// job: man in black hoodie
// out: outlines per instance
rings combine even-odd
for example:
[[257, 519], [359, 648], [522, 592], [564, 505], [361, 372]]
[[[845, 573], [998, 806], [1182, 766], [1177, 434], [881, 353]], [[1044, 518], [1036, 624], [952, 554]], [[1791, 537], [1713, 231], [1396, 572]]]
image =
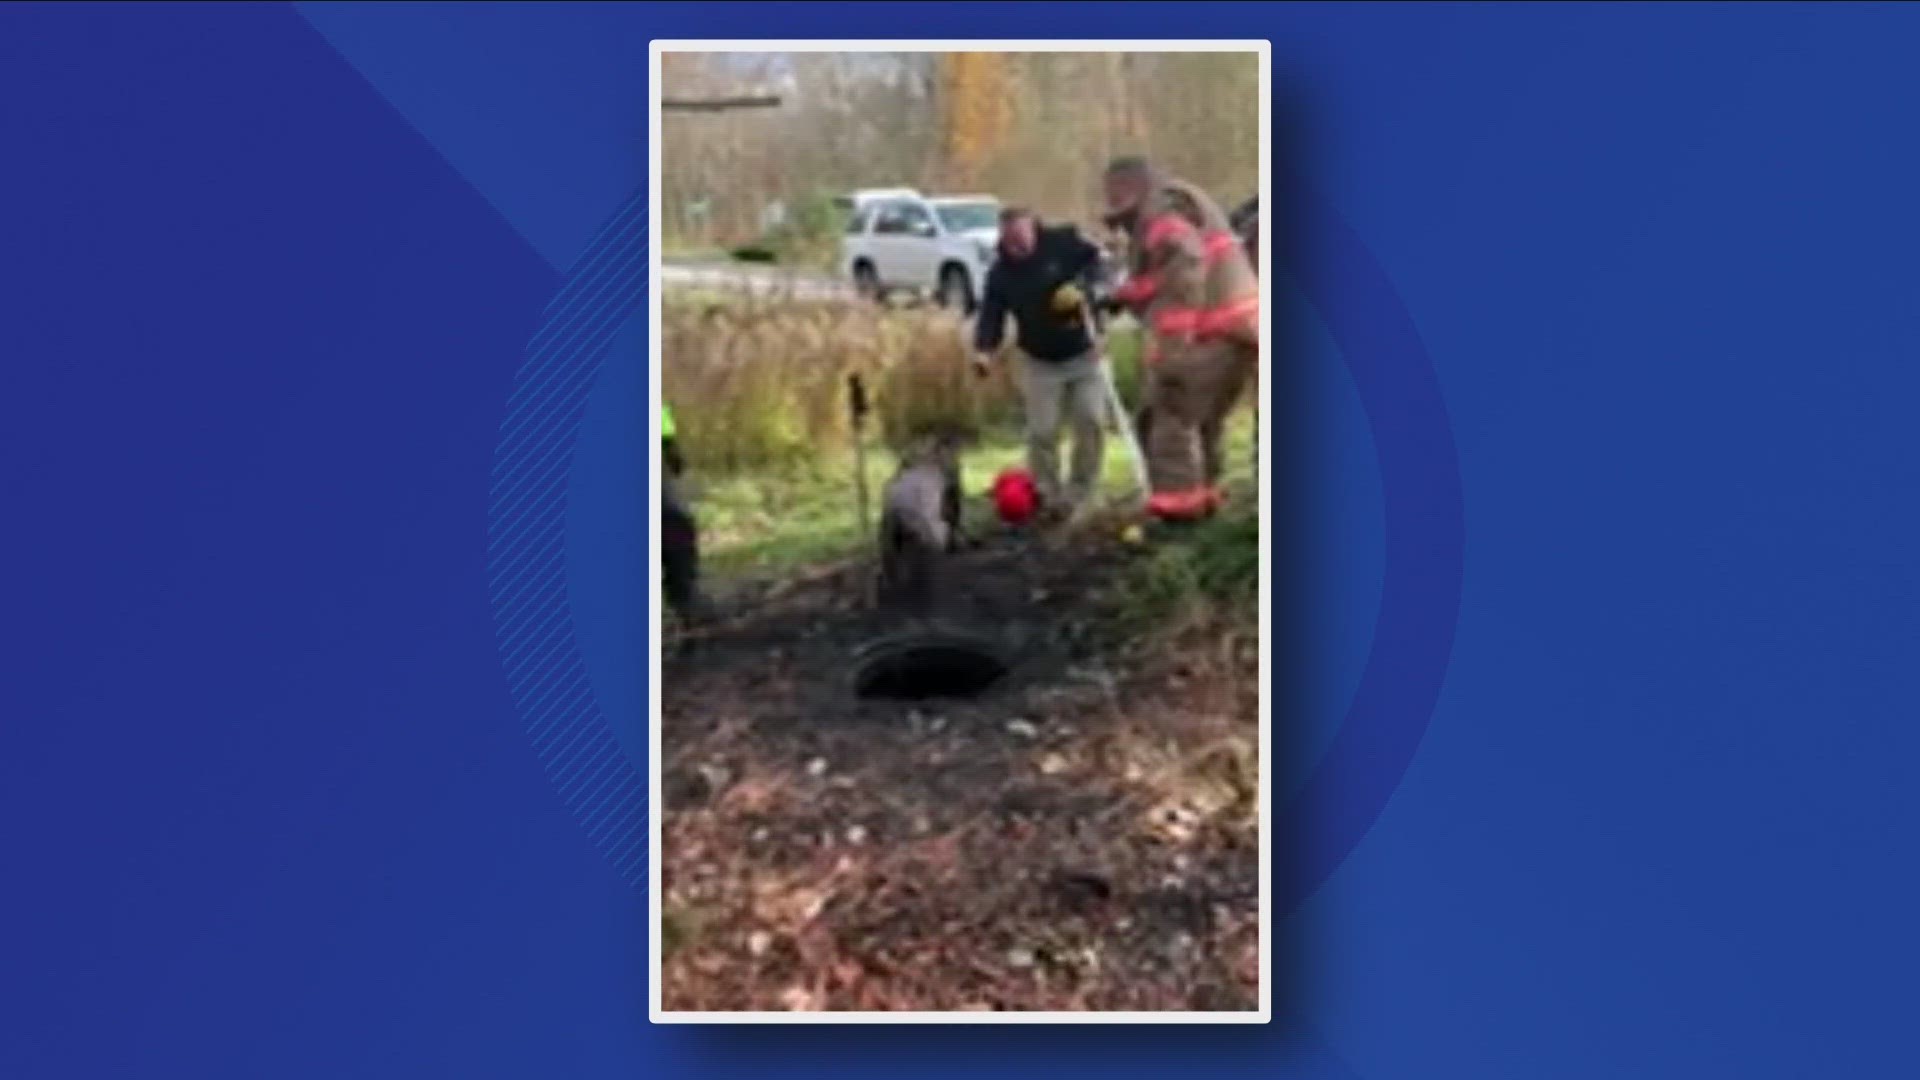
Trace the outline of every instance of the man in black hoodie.
[[[1102, 252], [1070, 226], [1043, 227], [1033, 212], [1011, 207], [1001, 214], [999, 254], [986, 279], [975, 330], [976, 371], [986, 374], [1002, 342], [1008, 315], [1015, 322], [1028, 443], [1028, 466], [1045, 507], [1054, 512], [1068, 512], [1087, 503], [1099, 482], [1103, 460], [1106, 397], [1092, 328], [1087, 323], [1091, 310], [1088, 291], [1100, 284]], [[1073, 428], [1073, 446], [1069, 480], [1064, 492], [1060, 484], [1057, 449], [1063, 421]]]

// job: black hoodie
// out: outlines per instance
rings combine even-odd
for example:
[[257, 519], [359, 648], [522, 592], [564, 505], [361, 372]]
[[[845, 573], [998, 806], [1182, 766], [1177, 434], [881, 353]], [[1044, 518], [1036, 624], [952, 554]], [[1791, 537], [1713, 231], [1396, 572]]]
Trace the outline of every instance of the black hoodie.
[[1069, 225], [1037, 229], [1035, 249], [1024, 258], [1011, 259], [1002, 252], [987, 275], [975, 331], [975, 349], [988, 353], [998, 349], [1003, 339], [1006, 317], [1011, 315], [1015, 323], [1019, 347], [1030, 356], [1043, 361], [1069, 361], [1093, 349], [1093, 339], [1079, 312], [1064, 316], [1052, 310], [1052, 296], [1061, 285], [1076, 281], [1092, 286], [1102, 271], [1102, 252]]

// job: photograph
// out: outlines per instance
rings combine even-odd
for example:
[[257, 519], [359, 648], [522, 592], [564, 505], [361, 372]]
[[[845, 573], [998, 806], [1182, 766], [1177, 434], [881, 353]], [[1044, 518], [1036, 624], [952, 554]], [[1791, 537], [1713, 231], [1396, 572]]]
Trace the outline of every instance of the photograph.
[[648, 324], [654, 498], [650, 758], [651, 1013], [655, 1022], [998, 1021], [1265, 1023], [1271, 1016], [1268, 634], [1268, 434], [1260, 401], [1269, 348], [1269, 57], [1266, 42], [653, 42]]
[[1, 1080], [733, 1080], [1255, 1080], [1895, 1080], [1916, 1075], [1920, 646], [1920, 196], [1920, 3], [1441, 4], [456, 3], [0, 4], [0, 428], [11, 625], [0, 692]]

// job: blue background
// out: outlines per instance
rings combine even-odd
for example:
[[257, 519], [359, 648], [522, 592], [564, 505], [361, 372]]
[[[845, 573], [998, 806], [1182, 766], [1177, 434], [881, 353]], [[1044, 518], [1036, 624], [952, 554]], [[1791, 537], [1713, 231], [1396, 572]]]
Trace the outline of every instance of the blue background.
[[[1087, 1064], [1122, 1074], [1247, 1070], [1310, 1078], [1905, 1075], [1919, 880], [1912, 870], [1920, 642], [1920, 445], [1911, 402], [1920, 390], [1920, 155], [1911, 136], [1920, 12], [1896, 7], [1270, 7], [1073, 5], [283, 5], [0, 8], [0, 437], [6, 648], [0, 691], [0, 1076], [541, 1077], [1041, 1073]], [[1412, 757], [1380, 814], [1292, 922], [1311, 954], [1298, 1005], [1266, 1030], [666, 1030], [646, 1026], [645, 903], [555, 792], [508, 687], [489, 589], [490, 478], [518, 368], [569, 268], [643, 178], [648, 39], [767, 35], [1265, 37], [1306, 128], [1300, 165], [1341, 241], [1391, 286], [1361, 295], [1333, 246], [1303, 245], [1304, 345], [1287, 380], [1301, 592], [1293, 722], [1316, 752], [1349, 720], [1399, 558], [1465, 556], [1420, 614], [1446, 622], [1417, 645], [1448, 661], [1437, 702], [1392, 718]], [[617, 338], [581, 411], [566, 500], [565, 555], [573, 632], [601, 716], [633, 748], [645, 725], [644, 333]], [[1419, 352], [1446, 411], [1380, 400], [1354, 343], [1370, 326]], [[1439, 423], [1463, 533], [1383, 463]], [[1305, 782], [1311, 751], [1279, 783], [1282, 799]]]

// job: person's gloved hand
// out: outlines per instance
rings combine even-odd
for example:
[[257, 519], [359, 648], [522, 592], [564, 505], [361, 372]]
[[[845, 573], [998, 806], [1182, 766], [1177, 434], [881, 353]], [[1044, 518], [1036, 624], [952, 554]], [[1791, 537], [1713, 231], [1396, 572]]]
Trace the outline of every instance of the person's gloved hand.
[[1079, 312], [1087, 300], [1079, 287], [1071, 282], [1060, 286], [1053, 294], [1051, 304], [1053, 311], [1060, 315], [1069, 315]]

